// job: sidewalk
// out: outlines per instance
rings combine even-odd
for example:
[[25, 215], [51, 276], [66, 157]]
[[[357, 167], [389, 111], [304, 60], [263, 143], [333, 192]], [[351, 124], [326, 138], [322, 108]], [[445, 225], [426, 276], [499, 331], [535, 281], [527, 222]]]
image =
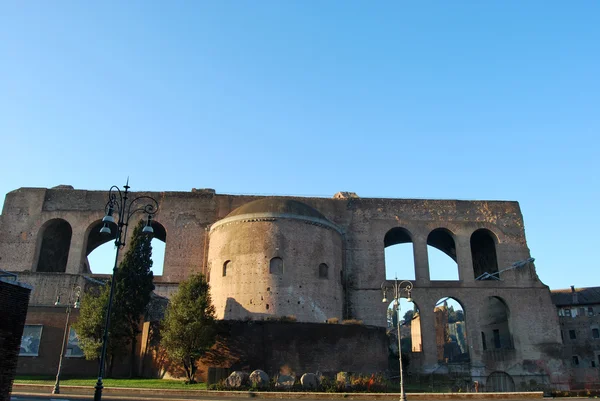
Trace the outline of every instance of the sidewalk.
[[[227, 391], [195, 390], [149, 389], [104, 387], [103, 394], [103, 399], [166, 399], [171, 401], [188, 400], [233, 400], [241, 398], [284, 399], [331, 400], [347, 399], [354, 400], [376, 400], [397, 401], [400, 393], [329, 393], [307, 392], [273, 392]], [[543, 392], [516, 392], [514, 393], [407, 393], [407, 399], [412, 400], [526, 400], [543, 398]], [[19, 384], [13, 384], [12, 396], [48, 396], [48, 398], [57, 398], [57, 395], [51, 395], [53, 385]], [[61, 386], [61, 394], [93, 399], [94, 388], [87, 386]]]

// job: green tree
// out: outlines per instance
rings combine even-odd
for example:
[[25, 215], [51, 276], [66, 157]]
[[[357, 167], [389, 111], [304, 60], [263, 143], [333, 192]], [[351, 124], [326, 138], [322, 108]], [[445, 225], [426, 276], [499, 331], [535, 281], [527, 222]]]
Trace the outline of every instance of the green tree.
[[116, 273], [115, 304], [115, 309], [127, 326], [124, 333], [128, 338], [127, 342], [131, 345], [130, 354], [131, 359], [130, 370], [130, 376], [134, 376], [136, 340], [140, 332], [140, 320], [143, 316], [150, 301], [152, 292], [155, 287], [153, 283], [151, 236], [144, 234], [143, 230], [145, 223], [141, 220], [133, 231], [129, 247]]
[[170, 300], [163, 323], [161, 343], [173, 361], [179, 361], [184, 367], [188, 382], [193, 383], [196, 370], [196, 363], [215, 342], [216, 335], [215, 324], [215, 309], [212, 304], [209, 289], [209, 285], [202, 274], [196, 274], [180, 284], [179, 289]]
[[[86, 359], [91, 360], [99, 358], [102, 345], [102, 337], [104, 333], [104, 326], [109, 296], [110, 286], [110, 279], [103, 287], [88, 289], [84, 294], [81, 301], [81, 307], [79, 317], [77, 321], [73, 326], [77, 333], [79, 340], [79, 345], [83, 351]], [[126, 354], [127, 350], [127, 326], [125, 322], [113, 308], [111, 315], [111, 323], [109, 331], [109, 338], [110, 340], [107, 344], [107, 363], [109, 376], [112, 369], [112, 363], [116, 358]]]
[[[140, 319], [144, 313], [154, 288], [151, 257], [152, 255], [151, 238], [142, 232], [144, 224], [141, 220], [138, 225], [134, 228], [128, 249], [114, 277], [115, 283], [107, 349], [108, 374], [110, 377], [115, 359], [124, 356], [129, 351], [131, 358], [131, 370], [129, 374], [133, 375], [136, 341], [137, 336], [140, 332], [139, 327]], [[81, 304], [80, 316], [74, 327], [77, 332], [86, 359], [94, 359], [99, 357], [101, 350], [105, 319], [110, 290], [111, 280], [95, 291], [90, 291], [84, 295]]]
[[406, 324], [410, 325], [413, 319], [414, 315], [414, 311], [411, 309], [412, 310], [408, 310], [404, 315], [403, 320], [404, 324]]

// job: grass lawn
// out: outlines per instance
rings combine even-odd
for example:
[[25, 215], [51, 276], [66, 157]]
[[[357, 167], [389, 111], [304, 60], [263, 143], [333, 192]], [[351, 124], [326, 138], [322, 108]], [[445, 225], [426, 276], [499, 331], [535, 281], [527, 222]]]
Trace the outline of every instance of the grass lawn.
[[[194, 390], [206, 390], [206, 383], [186, 384], [182, 381], [177, 380], [157, 379], [112, 379], [108, 378], [103, 380], [104, 387], [117, 387], [140, 388], [171, 389]], [[33, 376], [16, 376], [14, 382], [18, 384], [38, 384], [53, 385], [55, 382], [55, 377]], [[91, 378], [87, 379], [83, 378], [66, 378], [59, 381], [61, 385], [85, 386], [94, 387], [98, 378]]]

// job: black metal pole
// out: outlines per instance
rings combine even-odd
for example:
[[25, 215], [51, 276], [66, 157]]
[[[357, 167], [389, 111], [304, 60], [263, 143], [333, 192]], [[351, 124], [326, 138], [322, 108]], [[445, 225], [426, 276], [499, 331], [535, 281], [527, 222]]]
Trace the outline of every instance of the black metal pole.
[[109, 331], [113, 297], [116, 279], [115, 278], [118, 266], [119, 251], [122, 245], [122, 240], [123, 226], [126, 226], [127, 222], [123, 222], [127, 203], [127, 197], [129, 186], [125, 184], [125, 191], [119, 209], [119, 216], [117, 226], [117, 234], [115, 242], [116, 248], [115, 262], [114, 265], [109, 296], [109, 300], [106, 314], [102, 348], [100, 358], [98, 378], [95, 388], [94, 401], [101, 401], [103, 388], [103, 379], [105, 372], [105, 362]]
[[[113, 301], [120, 248], [124, 247], [127, 234], [127, 229], [129, 221], [132, 215], [138, 212], [142, 212], [148, 214], [148, 220], [147, 225], [143, 230], [144, 233], [152, 233], [151, 220], [152, 216], [158, 211], [158, 202], [150, 196], [145, 195], [134, 198], [128, 205], [128, 199], [129, 189], [128, 180], [124, 187], [125, 191], [122, 194], [118, 187], [114, 186], [109, 189], [109, 200], [105, 207], [106, 215], [103, 219], [104, 227], [99, 231], [102, 233], [111, 233], [108, 223], [115, 223], [112, 215], [115, 209], [118, 209], [117, 234], [115, 240], [116, 252], [108, 303], [105, 320], [105, 323], [98, 375], [98, 379], [95, 386], [94, 401], [101, 401], [103, 386], [103, 379], [105, 372], [107, 345], [109, 337], [109, 331], [112, 306]], [[143, 206], [139, 204], [143, 202], [149, 202]], [[132, 209], [133, 205], [139, 205], [137, 206]], [[112, 193], [114, 189], [117, 193]]]
[[[108, 338], [110, 321], [110, 317], [112, 306], [112, 302], [114, 293], [115, 281], [115, 276], [117, 269], [119, 250], [119, 245], [116, 251], [115, 264], [113, 269], [113, 273], [111, 281], [111, 285], [107, 310], [105, 321], [105, 327], [103, 337], [103, 341], [100, 359], [98, 378], [95, 388], [94, 401], [101, 401], [103, 386], [103, 379], [105, 371], [105, 360]], [[119, 229], [119, 237], [120, 235], [120, 227]]]

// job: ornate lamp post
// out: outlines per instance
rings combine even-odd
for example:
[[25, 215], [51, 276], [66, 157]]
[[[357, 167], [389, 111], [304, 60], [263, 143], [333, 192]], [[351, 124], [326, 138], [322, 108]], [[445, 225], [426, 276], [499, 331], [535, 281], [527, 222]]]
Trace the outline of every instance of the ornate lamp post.
[[[115, 285], [115, 276], [118, 265], [119, 250], [124, 247], [130, 218], [137, 212], [144, 212], [147, 216], [147, 222], [142, 231], [147, 234], [153, 234], [152, 219], [158, 209], [158, 202], [153, 198], [149, 196], [142, 196], [129, 200], [129, 187], [128, 179], [123, 192], [116, 186], [112, 186], [109, 191], [108, 201], [105, 207], [106, 214], [102, 220], [104, 224], [99, 233], [111, 235], [112, 231], [110, 225], [117, 224], [117, 231], [115, 237], [116, 252], [108, 304], [105, 321], [102, 347], [100, 359], [98, 378], [95, 388], [94, 401], [101, 401], [103, 386], [103, 381], [111, 311]], [[113, 216], [115, 210], [118, 215], [117, 222]]]
[[[81, 287], [75, 285], [71, 287], [66, 310], [66, 319], [65, 323], [62, 343], [58, 367], [55, 384], [51, 394], [60, 394], [60, 377], [62, 365], [63, 357], [65, 349], [65, 344], [67, 341], [67, 336], [71, 311], [71, 306], [76, 309], [80, 307], [80, 301]], [[60, 296], [58, 296], [54, 306], [60, 306]], [[73, 302], [73, 294], [77, 295], [75, 301]]]
[[400, 304], [399, 300], [403, 291], [407, 293], [407, 301], [412, 303], [411, 292], [413, 285], [410, 281], [403, 281], [399, 282], [395, 278], [393, 285], [387, 287], [387, 281], [384, 281], [381, 286], [383, 294], [383, 298], [382, 302], [388, 303], [387, 294], [388, 289], [393, 291], [394, 306], [397, 308], [397, 328], [399, 361], [400, 383], [400, 401], [406, 401], [406, 396], [403, 383], [403, 372], [401, 352], [401, 340], [400, 317]]

